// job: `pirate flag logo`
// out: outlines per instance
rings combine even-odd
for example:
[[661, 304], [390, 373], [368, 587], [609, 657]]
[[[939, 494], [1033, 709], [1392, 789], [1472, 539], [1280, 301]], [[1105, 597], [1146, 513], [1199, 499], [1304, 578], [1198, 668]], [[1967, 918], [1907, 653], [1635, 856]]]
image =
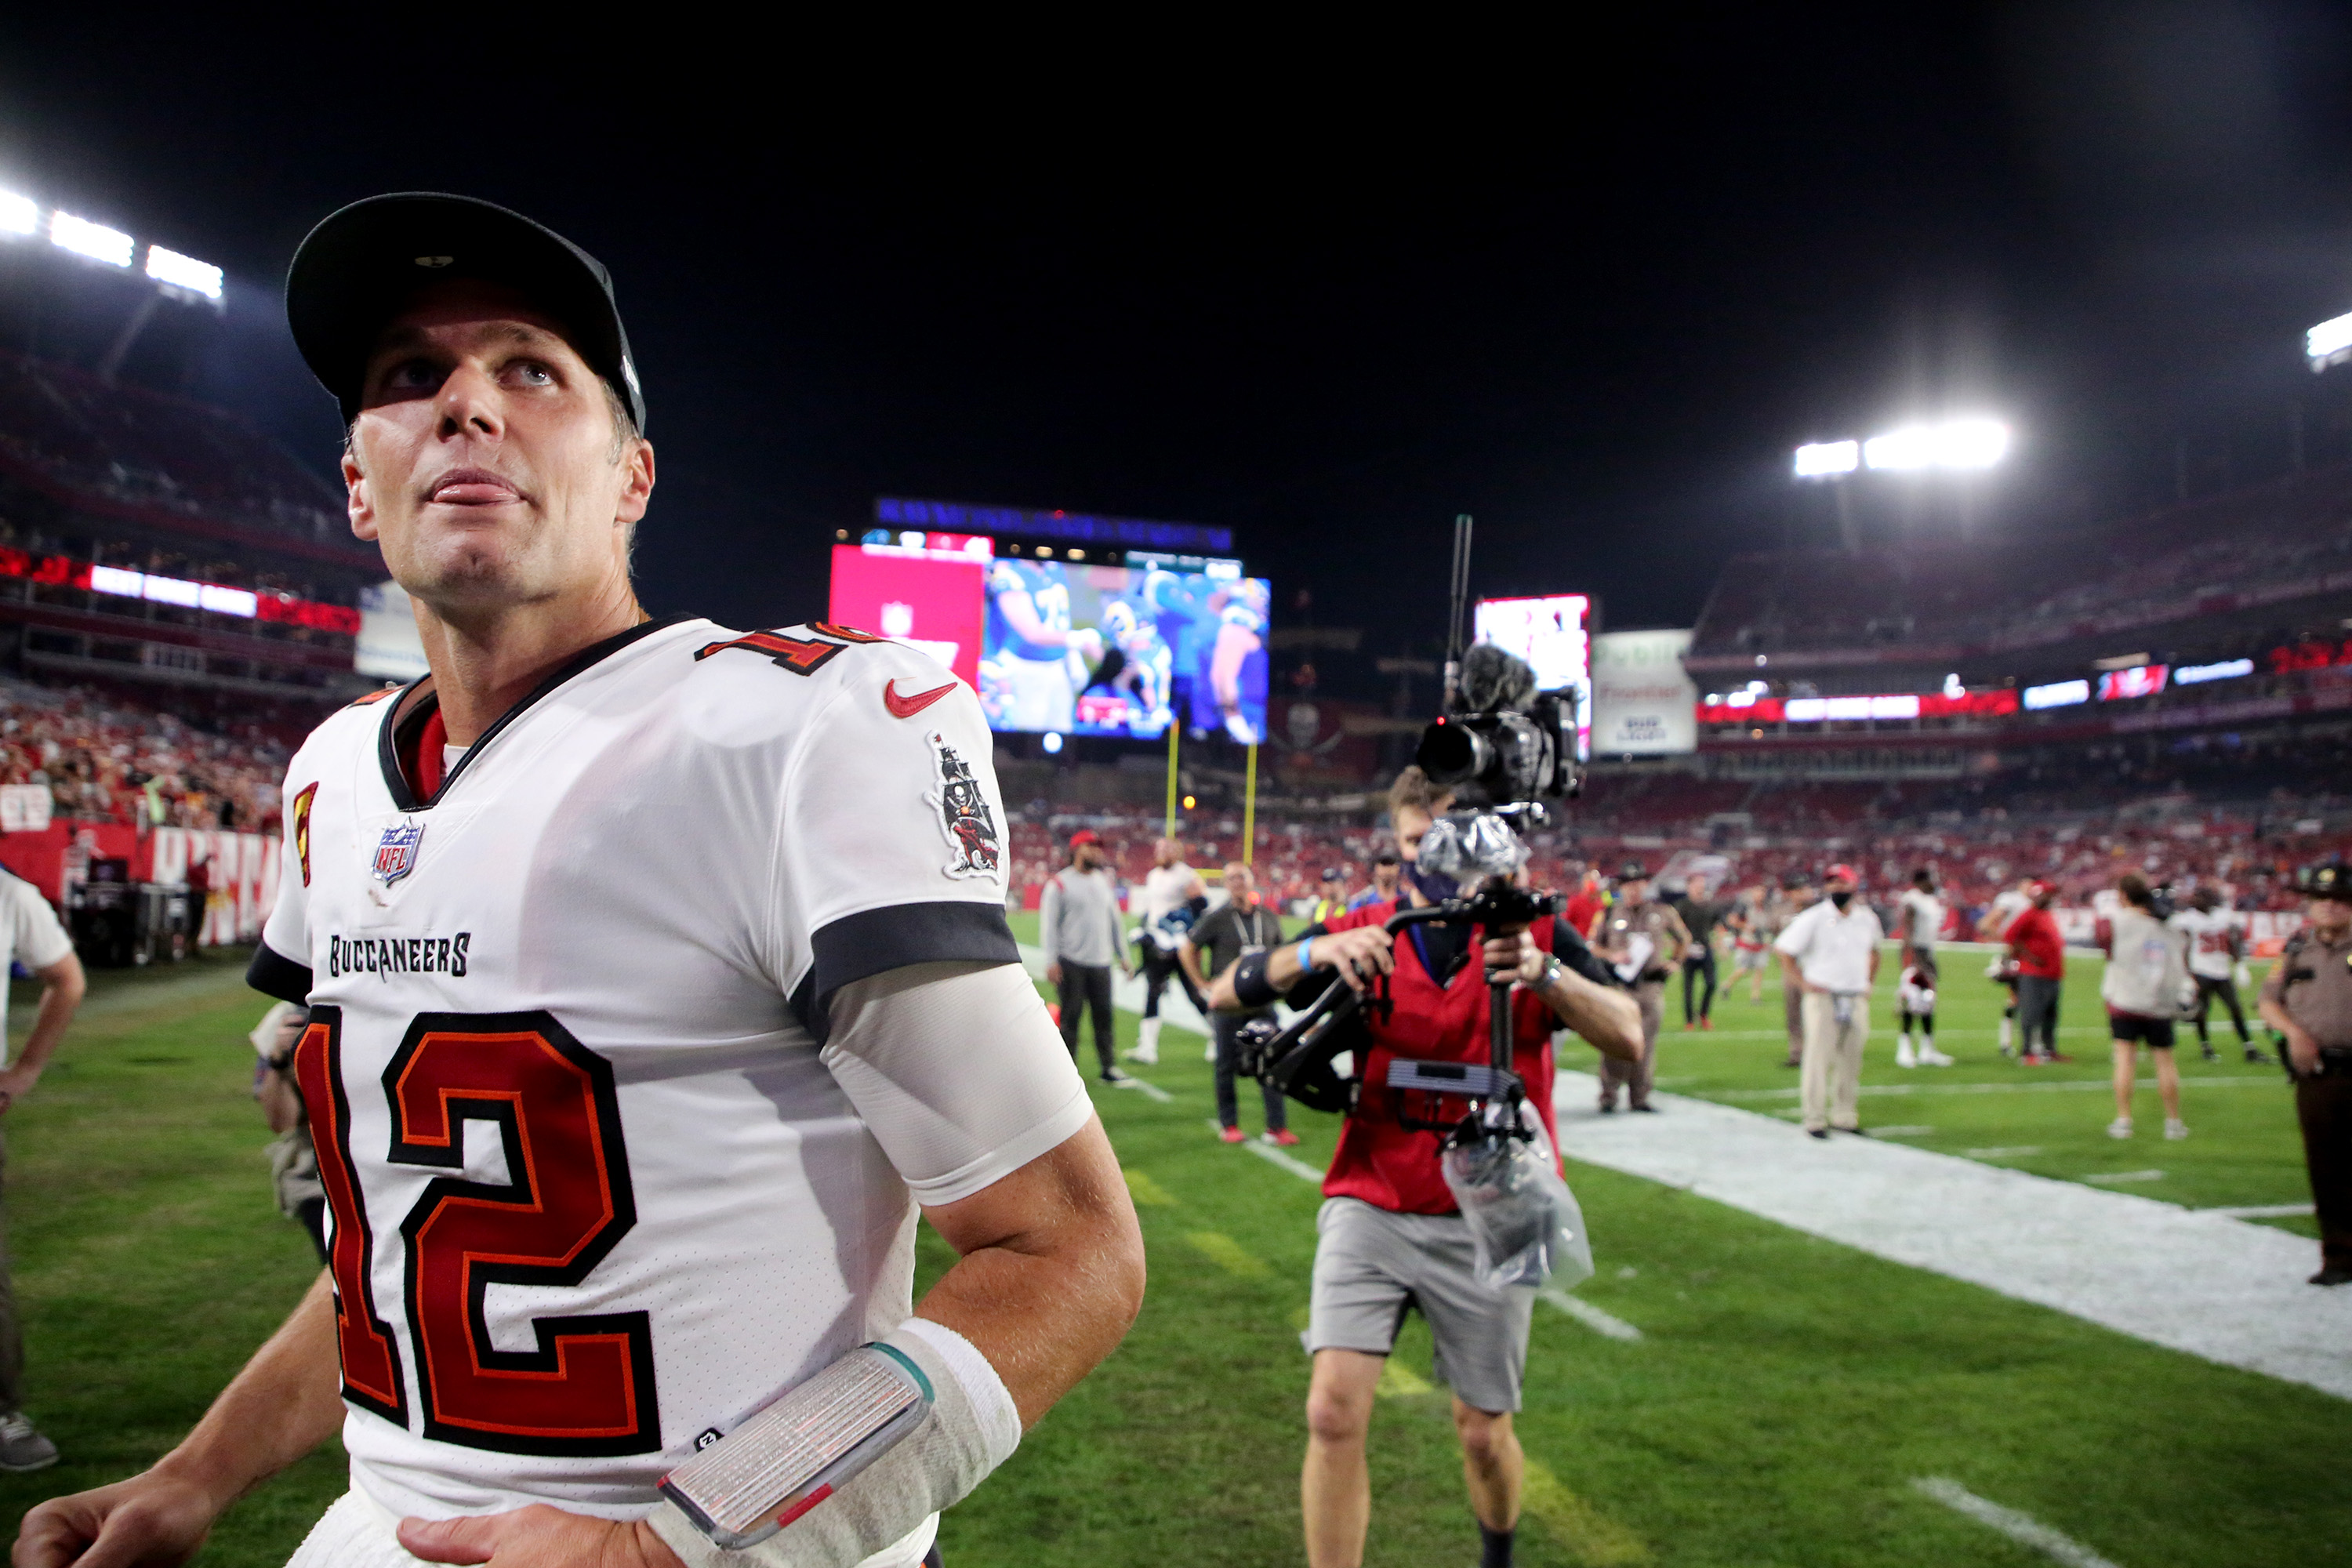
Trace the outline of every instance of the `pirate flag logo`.
[[989, 803], [967, 763], [940, 731], [933, 731], [928, 738], [937, 756], [940, 775], [937, 787], [926, 795], [951, 853], [944, 870], [947, 875], [960, 879], [997, 875], [1001, 860], [1000, 840]]

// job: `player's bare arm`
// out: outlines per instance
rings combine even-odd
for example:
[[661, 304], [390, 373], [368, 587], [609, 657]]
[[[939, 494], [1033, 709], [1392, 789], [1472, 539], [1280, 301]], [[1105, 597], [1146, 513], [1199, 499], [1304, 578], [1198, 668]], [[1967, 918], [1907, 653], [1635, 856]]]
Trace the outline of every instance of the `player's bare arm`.
[[954, 1329], [985, 1355], [1012, 1394], [1024, 1426], [1032, 1426], [1118, 1344], [1140, 1307], [1146, 1273], [1142, 1242], [1127, 1188], [1100, 1121], [1093, 1119], [1079, 1134], [968, 1199], [924, 1210], [926, 1218], [960, 1256], [917, 1307], [917, 1315]]
[[193, 1556], [219, 1513], [242, 1494], [318, 1447], [343, 1424], [332, 1286], [323, 1271], [298, 1308], [216, 1400], [189, 1436], [149, 1469], [119, 1483], [46, 1501], [26, 1513], [11, 1555], [12, 1568], [139, 1568], [179, 1564]]
[[86, 977], [79, 957], [69, 952], [62, 959], [34, 972], [42, 987], [36, 1019], [16, 1058], [0, 1075], [0, 1112], [5, 1112], [30, 1093], [57, 1049], [87, 990]]

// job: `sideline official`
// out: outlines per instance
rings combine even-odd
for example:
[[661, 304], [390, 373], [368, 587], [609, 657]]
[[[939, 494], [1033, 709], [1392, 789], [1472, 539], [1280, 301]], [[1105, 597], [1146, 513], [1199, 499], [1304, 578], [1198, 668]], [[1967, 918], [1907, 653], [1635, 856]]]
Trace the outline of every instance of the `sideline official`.
[[1134, 966], [1126, 954], [1115, 883], [1097, 834], [1082, 827], [1071, 836], [1072, 863], [1049, 879], [1041, 896], [1039, 929], [1048, 983], [1056, 987], [1062, 1037], [1075, 1062], [1083, 1013], [1093, 1012], [1095, 1045], [1103, 1082], [1124, 1082], [1129, 1076], [1117, 1067], [1111, 968], [1114, 963], [1130, 975]]
[[1653, 900], [1650, 872], [1638, 861], [1626, 863], [1619, 879], [1616, 901], [1595, 921], [1592, 945], [1631, 991], [1642, 1019], [1643, 1047], [1638, 1058], [1622, 1061], [1605, 1058], [1600, 1064], [1598, 1110], [1604, 1114], [1615, 1112], [1618, 1092], [1623, 1089], [1631, 1110], [1648, 1113], [1655, 1110], [1650, 1102], [1666, 984], [1693, 945], [1692, 935], [1672, 906]]
[[1784, 960], [1787, 986], [1801, 992], [1804, 1044], [1801, 1078], [1803, 1126], [1814, 1139], [1826, 1139], [1831, 1130], [1859, 1133], [1858, 1089], [1864, 1049], [1869, 1028], [1869, 998], [1877, 973], [1883, 928], [1874, 911], [1855, 895], [1859, 877], [1850, 866], [1831, 866], [1822, 877], [1823, 900], [1793, 919], [1774, 944]]
[[2352, 1282], [2352, 872], [2335, 865], [2320, 867], [2309, 879], [2308, 927], [2291, 938], [2263, 986], [2259, 1007], [2264, 1021], [2284, 1034], [2321, 1238], [2322, 1267], [2308, 1282], [2330, 1287]]
[[1525, 1462], [1511, 1421], [1520, 1404], [1534, 1289], [1519, 1286], [1494, 1291], [1475, 1279], [1473, 1242], [1439, 1166], [1440, 1133], [1405, 1126], [1399, 1096], [1385, 1086], [1391, 1058], [1485, 1063], [1488, 1053], [1488, 974], [1511, 973], [1515, 1065], [1554, 1145], [1552, 1032], [1564, 1025], [1614, 1060], [1639, 1057], [1640, 1017], [1574, 931], [1555, 917], [1528, 928], [1486, 932], [1483, 944], [1467, 927], [1423, 924], [1393, 940], [1382, 926], [1397, 908], [1441, 902], [1458, 891], [1453, 880], [1418, 868], [1418, 846], [1451, 797], [1434, 790], [1418, 767], [1407, 767], [1391, 789], [1390, 805], [1402, 861], [1402, 899], [1351, 911], [1266, 954], [1254, 990], [1233, 970], [1218, 977], [1210, 998], [1220, 1008], [1265, 1004], [1286, 989], [1294, 1006], [1305, 1006], [1337, 977], [1360, 991], [1379, 984], [1391, 1005], [1364, 1011], [1367, 1037], [1358, 1051], [1359, 1101], [1347, 1116], [1323, 1189], [1307, 1344], [1314, 1359], [1307, 1411], [1309, 1436], [1302, 1479], [1307, 1553], [1311, 1568], [1353, 1568], [1361, 1561], [1371, 1504], [1365, 1441], [1381, 1371], [1407, 1310], [1419, 1310], [1433, 1331], [1437, 1376], [1449, 1385], [1473, 1511], [1482, 1532], [1482, 1568], [1509, 1568]]

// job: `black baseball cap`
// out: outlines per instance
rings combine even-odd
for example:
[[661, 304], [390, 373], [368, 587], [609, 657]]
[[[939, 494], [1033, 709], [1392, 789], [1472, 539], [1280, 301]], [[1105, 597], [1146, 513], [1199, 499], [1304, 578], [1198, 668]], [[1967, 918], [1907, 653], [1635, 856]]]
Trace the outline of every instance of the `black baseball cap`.
[[606, 268], [581, 247], [520, 214], [477, 198], [440, 193], [395, 193], [368, 198], [336, 210], [314, 227], [296, 251], [287, 282], [287, 315], [298, 347], [315, 375], [337, 399], [347, 424], [356, 417], [366, 363], [385, 324], [425, 286], [449, 278], [478, 279], [511, 287], [564, 326], [567, 342], [617, 392], [642, 433], [646, 422], [646, 404]]

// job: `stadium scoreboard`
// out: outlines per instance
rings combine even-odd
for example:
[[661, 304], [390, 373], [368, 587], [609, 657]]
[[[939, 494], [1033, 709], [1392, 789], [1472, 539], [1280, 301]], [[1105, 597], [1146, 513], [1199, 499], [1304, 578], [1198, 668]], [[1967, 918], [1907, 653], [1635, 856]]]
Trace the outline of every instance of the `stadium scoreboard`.
[[828, 616], [835, 623], [877, 632], [929, 651], [978, 692], [990, 725], [998, 731], [1157, 739], [1177, 721], [1251, 743], [1266, 736], [1271, 586], [1233, 557], [1153, 550], [1017, 546], [991, 535], [876, 526], [834, 546]]
[[1590, 760], [1591, 749], [1592, 696], [1591, 660], [1592, 599], [1584, 594], [1484, 599], [1476, 605], [1474, 616], [1474, 640], [1494, 644], [1527, 661], [1534, 670], [1539, 690], [1574, 692], [1576, 701], [1578, 760]]

